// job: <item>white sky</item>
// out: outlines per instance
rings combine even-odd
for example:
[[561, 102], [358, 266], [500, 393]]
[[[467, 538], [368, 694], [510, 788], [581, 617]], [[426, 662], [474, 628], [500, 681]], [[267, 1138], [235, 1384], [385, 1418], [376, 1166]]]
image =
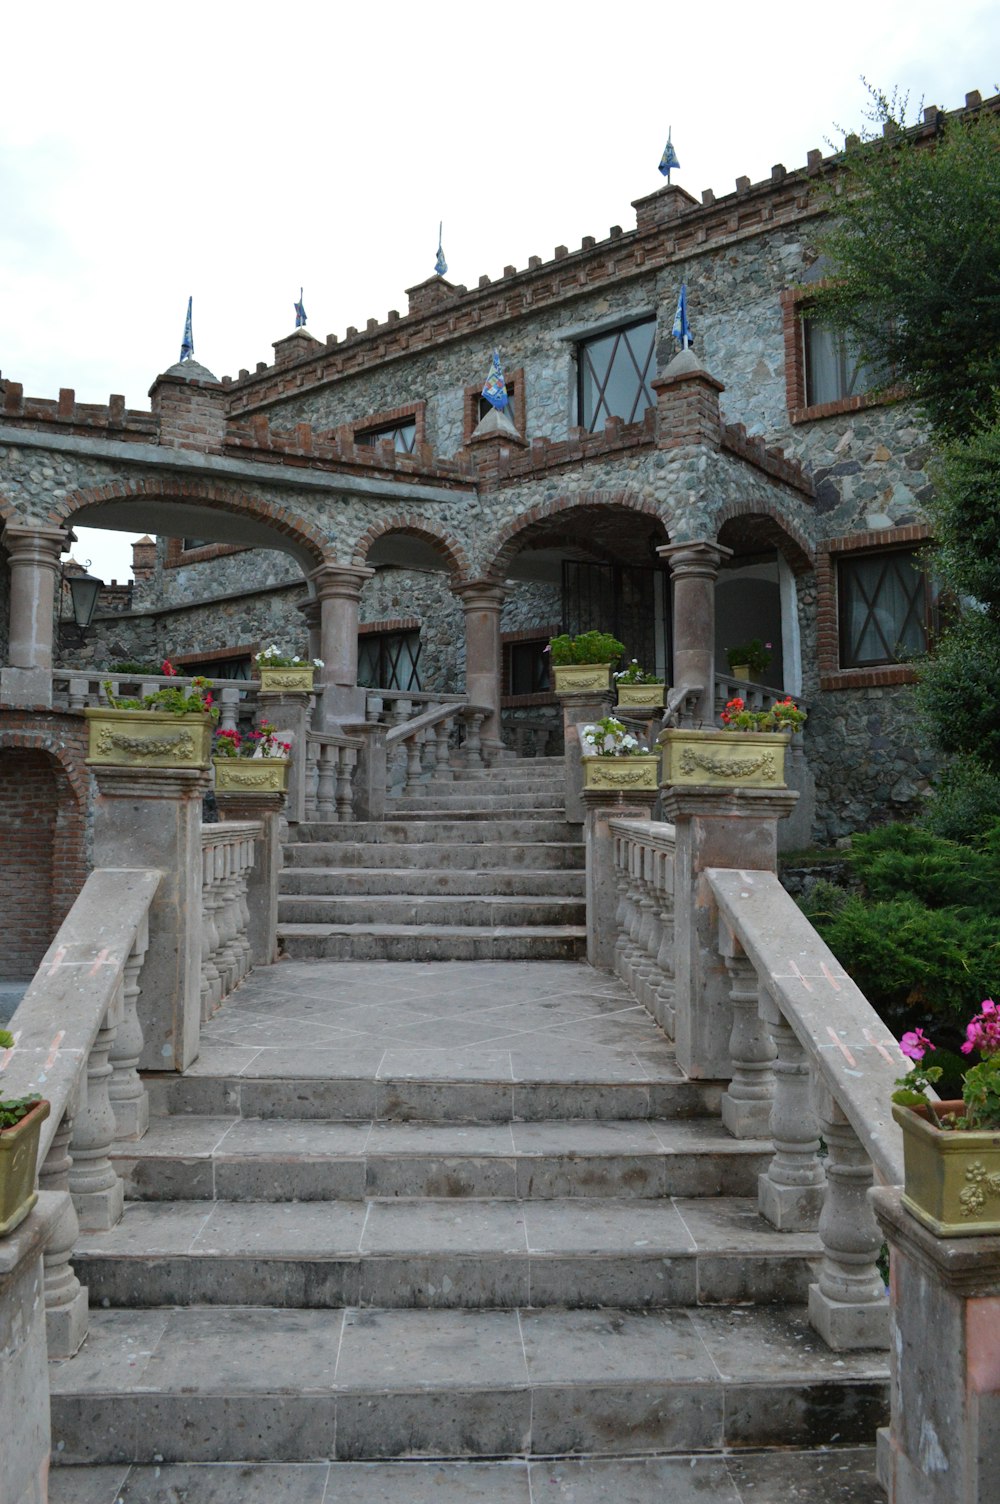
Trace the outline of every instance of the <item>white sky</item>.
[[[176, 0], [169, 6], [51, 0], [45, 7], [8, 7], [0, 36], [0, 370], [32, 396], [52, 397], [65, 385], [90, 402], [120, 391], [132, 407], [146, 407], [152, 378], [178, 358], [187, 296], [193, 293], [195, 357], [219, 376], [272, 359], [271, 342], [290, 332], [300, 284], [312, 332], [319, 338], [408, 307], [404, 289], [432, 275], [440, 218], [450, 280], [468, 284], [591, 235], [635, 226], [630, 201], [663, 185], [656, 166], [670, 125], [681, 168], [672, 177], [697, 197], [706, 186], [726, 194], [741, 174], [758, 182], [780, 160], [790, 169], [862, 120], [867, 101], [860, 74], [888, 92], [898, 83], [917, 102], [958, 107], [969, 89], [995, 94], [1000, 76], [1000, 5], [976, 0], [849, 0], [813, 9], [795, 0], [668, 6], [661, 0], [633, 0], [623, 5], [507, 0], [497, 6], [379, 0], [366, 6]], [[129, 576], [130, 550], [90, 530], [75, 552], [105, 578]]]

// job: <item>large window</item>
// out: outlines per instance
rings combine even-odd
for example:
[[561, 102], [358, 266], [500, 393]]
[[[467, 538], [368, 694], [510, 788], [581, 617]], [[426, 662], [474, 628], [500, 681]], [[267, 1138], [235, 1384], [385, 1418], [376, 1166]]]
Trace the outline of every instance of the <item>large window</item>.
[[358, 684], [367, 688], [394, 690], [404, 692], [421, 692], [419, 673], [420, 641], [419, 631], [362, 634], [359, 640]]
[[373, 447], [383, 440], [389, 439], [393, 441], [395, 451], [399, 453], [413, 453], [416, 441], [416, 419], [410, 419], [399, 422], [355, 433], [358, 443]]
[[842, 557], [837, 564], [840, 664], [841, 668], [862, 668], [906, 662], [928, 651], [931, 601], [926, 573], [915, 550], [899, 549], [891, 551]]
[[503, 644], [503, 694], [510, 696], [521, 696], [547, 693], [550, 689], [549, 672], [548, 637], [521, 641], [511, 641]]
[[655, 376], [655, 318], [600, 334], [578, 345], [578, 423], [589, 432], [601, 430], [608, 417], [618, 417], [629, 423], [641, 420], [644, 411], [657, 402], [650, 384]]
[[844, 333], [822, 325], [816, 319], [806, 316], [803, 321], [803, 334], [805, 355], [806, 404], [811, 406], [838, 401], [865, 393], [878, 383], [879, 377], [873, 367], [862, 362], [851, 340]]

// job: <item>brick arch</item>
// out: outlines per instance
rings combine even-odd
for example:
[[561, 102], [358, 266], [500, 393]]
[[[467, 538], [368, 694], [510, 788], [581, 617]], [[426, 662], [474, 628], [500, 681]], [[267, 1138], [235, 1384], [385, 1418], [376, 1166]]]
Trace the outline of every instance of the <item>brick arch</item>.
[[[328, 560], [329, 542], [314, 525], [290, 508], [256, 495], [243, 493], [235, 500], [231, 490], [211, 480], [179, 477], [171, 478], [167, 484], [161, 476], [110, 482], [93, 488], [80, 489], [70, 493], [50, 510], [46, 520], [54, 525], [66, 524], [83, 507], [99, 507], [102, 502], [115, 502], [143, 497], [164, 497], [201, 504], [213, 509], [237, 515], [243, 514], [265, 524], [271, 530], [299, 546], [317, 566]], [[254, 546], [265, 546], [256, 541]]]
[[715, 520], [715, 541], [727, 523], [743, 518], [764, 517], [772, 522], [781, 536], [775, 541], [792, 569], [797, 574], [815, 569], [815, 557], [812, 544], [803, 532], [792, 522], [774, 502], [747, 499], [729, 503], [717, 514]]
[[664, 543], [669, 540], [668, 521], [663, 508], [651, 499], [621, 491], [596, 489], [571, 496], [567, 496], [533, 507], [505, 525], [497, 535], [492, 559], [483, 571], [484, 576], [492, 580], [503, 580], [514, 558], [538, 526], [560, 515], [595, 507], [615, 508], [654, 518], [664, 529]]
[[417, 538], [433, 547], [444, 558], [449, 574], [456, 580], [469, 579], [472, 574], [469, 558], [465, 550], [454, 536], [428, 523], [425, 517], [410, 515], [403, 515], [374, 522], [358, 539], [355, 545], [352, 562], [356, 565], [365, 566], [369, 552], [378, 539], [389, 534], [401, 534]]

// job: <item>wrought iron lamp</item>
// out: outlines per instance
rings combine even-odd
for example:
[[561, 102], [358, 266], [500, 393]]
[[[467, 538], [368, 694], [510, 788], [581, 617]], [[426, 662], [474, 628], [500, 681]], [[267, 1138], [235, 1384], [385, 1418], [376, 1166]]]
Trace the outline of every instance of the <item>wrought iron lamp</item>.
[[[86, 572], [78, 573], [64, 567], [62, 573], [62, 586], [68, 587], [73, 619], [59, 619], [59, 647], [81, 647], [91, 625], [99, 593], [105, 581]], [[87, 560], [85, 570], [91, 566]]]

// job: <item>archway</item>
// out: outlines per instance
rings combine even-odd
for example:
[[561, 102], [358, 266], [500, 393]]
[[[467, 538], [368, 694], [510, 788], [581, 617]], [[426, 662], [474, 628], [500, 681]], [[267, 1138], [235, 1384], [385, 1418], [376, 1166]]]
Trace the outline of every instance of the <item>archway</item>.
[[717, 541], [731, 553], [721, 564], [715, 589], [715, 669], [723, 676], [731, 671], [726, 651], [759, 640], [770, 657], [767, 668], [752, 675], [770, 687], [800, 695], [802, 688], [802, 668], [798, 608], [797, 578], [812, 567], [808, 544], [773, 515], [748, 511], [729, 516], [718, 530]]
[[385, 518], [372, 525], [355, 547], [355, 562], [375, 571], [362, 589], [359, 606], [358, 683], [364, 687], [398, 693], [458, 693], [465, 684], [465, 632], [462, 605], [453, 590], [469, 572], [469, 561], [460, 543], [449, 534], [424, 520], [406, 516]]

